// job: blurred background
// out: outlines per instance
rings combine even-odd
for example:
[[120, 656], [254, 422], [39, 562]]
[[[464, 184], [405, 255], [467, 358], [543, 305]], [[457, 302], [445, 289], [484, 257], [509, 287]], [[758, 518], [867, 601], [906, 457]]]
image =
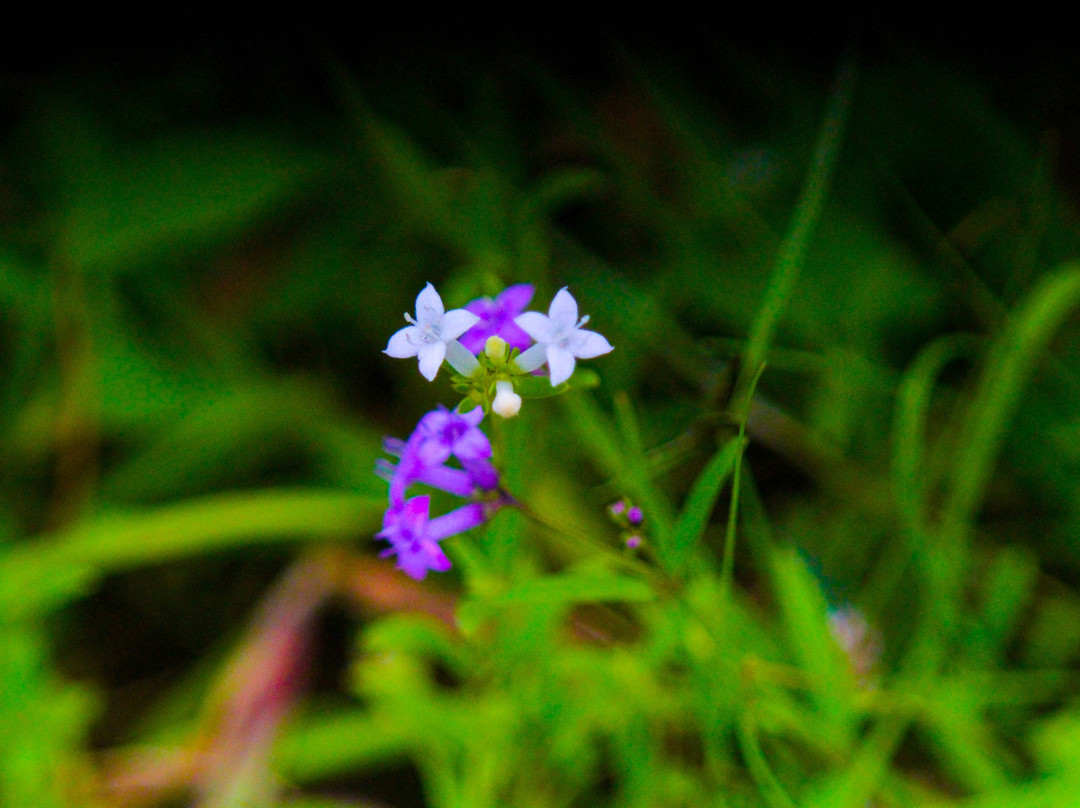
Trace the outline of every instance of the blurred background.
[[[1020, 43], [1007, 52], [879, 33], [835, 40], [602, 37], [349, 36], [330, 34], [93, 43], [2, 60], [0, 108], [0, 805], [485, 805], [484, 789], [457, 794], [426, 767], [411, 718], [398, 721], [385, 683], [363, 666], [403, 642], [434, 656], [467, 581], [458, 570], [415, 584], [375, 557], [387, 486], [371, 473], [385, 434], [405, 438], [424, 412], [456, 401], [444, 371], [433, 385], [381, 351], [429, 280], [451, 309], [515, 283], [535, 283], [538, 311], [566, 284], [616, 351], [589, 364], [602, 381], [583, 406], [535, 401], [507, 429], [506, 479], [536, 510], [588, 534], [614, 541], [603, 507], [642, 484], [673, 517], [723, 436], [739, 360], [779, 261], [794, 245], [800, 274], [773, 335], [748, 422], [749, 521], [768, 528], [739, 549], [734, 573], [755, 655], [805, 664], [775, 619], [784, 600], [765, 545], [794, 546], [827, 606], [855, 604], [874, 626], [872, 668], [903, 671], [917, 634], [911, 614], [937, 607], [913, 582], [922, 548], [905, 529], [905, 490], [892, 482], [912, 440], [920, 441], [920, 501], [928, 520], [950, 501], [954, 461], [980, 412], [983, 356], [1050, 272], [1076, 260], [1080, 65], [1074, 51]], [[960, 656], [982, 672], [1054, 671], [1001, 714], [978, 702], [950, 730], [902, 731], [881, 758], [897, 780], [864, 805], [1008, 799], [1068, 758], [1080, 731], [1074, 676], [1080, 642], [1080, 468], [1076, 316], [1056, 320], [1003, 427], [983, 497], [971, 506], [972, 548], [957, 606]], [[492, 773], [503, 805], [691, 804], [723, 793], [731, 805], [780, 805], [718, 711], [711, 729], [678, 724], [683, 706], [663, 718], [670, 736], [649, 754], [680, 773], [627, 786], [618, 761], [646, 753], [634, 747], [568, 763], [597, 737], [632, 737], [656, 717], [649, 707], [637, 729], [548, 712], [538, 719], [556, 735], [544, 757], [567, 791], [551, 794]], [[508, 539], [478, 539], [479, 554], [511, 581], [574, 567], [587, 551], [532, 538], [517, 514], [504, 514]], [[849, 804], [799, 789], [826, 770], [847, 768], [845, 754], [805, 748], [772, 725], [780, 779], [800, 805]], [[622, 604], [576, 620], [628, 653], [660, 623]], [[725, 498], [701, 538], [702, 573], [717, 575], [727, 513]], [[900, 430], [898, 392], [924, 381], [927, 393], [918, 434]], [[611, 433], [650, 464], [636, 484], [594, 426], [619, 422]], [[701, 660], [651, 649], [640, 676], [677, 677]], [[951, 339], [935, 375], [910, 370], [940, 338]], [[431, 687], [467, 680], [448, 656], [429, 671]], [[407, 713], [422, 688], [388, 661]], [[811, 187], [819, 197], [808, 235], [792, 224]], [[542, 698], [514, 678], [505, 709]], [[972, 693], [1000, 692], [1001, 684], [959, 682]], [[408, 613], [427, 620], [408, 627], [381, 621]], [[977, 752], [957, 750], [968, 732], [980, 737]]]

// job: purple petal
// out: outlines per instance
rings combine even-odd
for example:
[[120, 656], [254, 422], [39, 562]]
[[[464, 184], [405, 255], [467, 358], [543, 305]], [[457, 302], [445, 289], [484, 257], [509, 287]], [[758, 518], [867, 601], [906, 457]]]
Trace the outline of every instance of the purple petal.
[[462, 344], [472, 355], [478, 355], [483, 349], [488, 338], [496, 333], [498, 325], [495, 321], [497, 314], [496, 304], [489, 298], [479, 298], [468, 303], [464, 308], [481, 318], [458, 339]]
[[526, 350], [533, 342], [529, 335], [512, 320], [507, 318], [499, 327], [496, 333], [502, 339], [512, 348], [517, 348], [521, 351]]
[[421, 495], [406, 501], [401, 512], [399, 525], [403, 531], [416, 535], [422, 535], [428, 522], [430, 506], [430, 495]]
[[498, 473], [494, 466], [486, 459], [477, 460], [463, 461], [468, 475], [473, 486], [485, 490], [494, 490], [498, 488], [499, 480]]
[[479, 525], [485, 521], [484, 506], [480, 503], [470, 503], [432, 520], [427, 524], [427, 538], [438, 541], [448, 537], [462, 533]]
[[535, 290], [532, 284], [521, 284], [511, 285], [498, 295], [497, 304], [508, 316], [514, 316], [522, 312], [531, 300]]
[[455, 443], [453, 449], [455, 456], [463, 462], [489, 458], [492, 454], [492, 447], [486, 435], [478, 429], [472, 428], [461, 436]]
[[497, 307], [494, 301], [488, 297], [481, 297], [471, 301], [464, 306], [466, 310], [478, 316], [481, 321], [488, 319], [496, 312]]
[[432, 487], [463, 498], [471, 496], [477, 486], [471, 475], [466, 471], [440, 465], [421, 468], [414, 477], [416, 482], [421, 482]]
[[483, 418], [484, 416], [483, 407], [477, 406], [465, 413], [461, 413], [460, 416], [470, 427], [477, 427]]
[[401, 457], [407, 446], [405, 442], [398, 438], [390, 437], [385, 437], [383, 441], [383, 451], [395, 457]]
[[424, 580], [429, 569], [439, 572], [444, 572], [450, 570], [452, 564], [437, 543], [425, 541], [413, 547], [398, 552], [398, 567], [409, 576], [416, 580]]

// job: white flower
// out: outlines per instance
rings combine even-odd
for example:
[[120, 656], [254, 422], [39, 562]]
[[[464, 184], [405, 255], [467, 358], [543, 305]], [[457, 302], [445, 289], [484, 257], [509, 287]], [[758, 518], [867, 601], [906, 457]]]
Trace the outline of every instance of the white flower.
[[547, 362], [552, 386], [556, 386], [569, 378], [573, 372], [576, 358], [592, 358], [609, 352], [613, 349], [608, 340], [598, 333], [580, 328], [589, 321], [588, 315], [578, 320], [578, 305], [564, 286], [555, 296], [546, 316], [536, 312], [526, 312], [516, 317], [514, 322], [526, 332], [536, 343], [519, 356], [516, 362], [521, 370], [528, 372]]
[[397, 331], [390, 339], [384, 353], [395, 358], [418, 357], [420, 373], [432, 382], [449, 350], [451, 362], [457, 370], [463, 354], [476, 361], [456, 340], [479, 320], [479, 316], [462, 309], [445, 312], [443, 302], [432, 284], [428, 283], [416, 298], [416, 319], [405, 313], [405, 319], [412, 324]]
[[496, 382], [496, 395], [492, 403], [492, 411], [504, 418], [508, 418], [516, 416], [520, 410], [522, 402], [521, 398], [514, 390], [512, 383], [504, 380]]

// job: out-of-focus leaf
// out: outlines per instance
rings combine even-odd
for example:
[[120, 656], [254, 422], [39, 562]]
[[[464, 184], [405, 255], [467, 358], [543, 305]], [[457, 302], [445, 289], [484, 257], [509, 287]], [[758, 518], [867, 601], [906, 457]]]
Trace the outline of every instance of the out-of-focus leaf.
[[80, 267], [106, 272], [129, 270], [151, 259], [236, 237], [242, 230], [282, 210], [304, 190], [321, 167], [321, 161], [284, 139], [235, 129], [173, 136], [101, 159], [79, 185], [65, 217], [60, 256]]
[[303, 783], [326, 779], [340, 774], [353, 773], [367, 766], [377, 766], [403, 756], [408, 748], [408, 735], [392, 723], [374, 717], [365, 709], [305, 717], [291, 724], [275, 746], [273, 757], [274, 768], [287, 779]]
[[75, 778], [79, 769], [80, 748], [95, 706], [90, 694], [79, 688], [61, 683], [49, 668], [41, 628], [31, 623], [13, 625], [0, 620], [0, 804], [24, 806], [28, 808], [74, 808], [73, 796], [78, 787]]
[[613, 602], [647, 602], [655, 599], [656, 594], [645, 581], [603, 573], [580, 572], [547, 576], [531, 579], [503, 593], [498, 599], [504, 603], [558, 605], [563, 604]]
[[815, 579], [795, 549], [777, 549], [773, 555], [772, 574], [775, 594], [779, 602], [786, 630], [800, 668], [805, 672], [811, 684], [811, 698], [818, 707], [821, 718], [820, 731], [834, 742], [846, 742], [854, 730], [855, 713], [852, 706], [855, 684], [849, 663], [830, 630], [828, 620], [828, 604]]
[[[55, 607], [75, 596], [104, 573], [194, 555], [271, 542], [323, 539], [339, 540], [376, 531], [386, 506], [383, 499], [339, 491], [269, 489], [253, 492], [220, 494], [136, 513], [102, 515], [53, 534], [33, 538], [0, 557], [0, 615], [24, 615]], [[40, 593], [52, 593], [47, 600]], [[66, 584], [57, 588], [57, 580]]]

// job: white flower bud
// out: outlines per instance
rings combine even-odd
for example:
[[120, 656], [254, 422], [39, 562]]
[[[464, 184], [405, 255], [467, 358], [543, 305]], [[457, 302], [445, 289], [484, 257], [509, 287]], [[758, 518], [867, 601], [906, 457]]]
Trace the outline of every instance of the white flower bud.
[[492, 405], [492, 411], [504, 418], [508, 418], [516, 416], [520, 410], [522, 402], [521, 397], [515, 393], [512, 383], [508, 381], [498, 381], [496, 384], [496, 395]]

